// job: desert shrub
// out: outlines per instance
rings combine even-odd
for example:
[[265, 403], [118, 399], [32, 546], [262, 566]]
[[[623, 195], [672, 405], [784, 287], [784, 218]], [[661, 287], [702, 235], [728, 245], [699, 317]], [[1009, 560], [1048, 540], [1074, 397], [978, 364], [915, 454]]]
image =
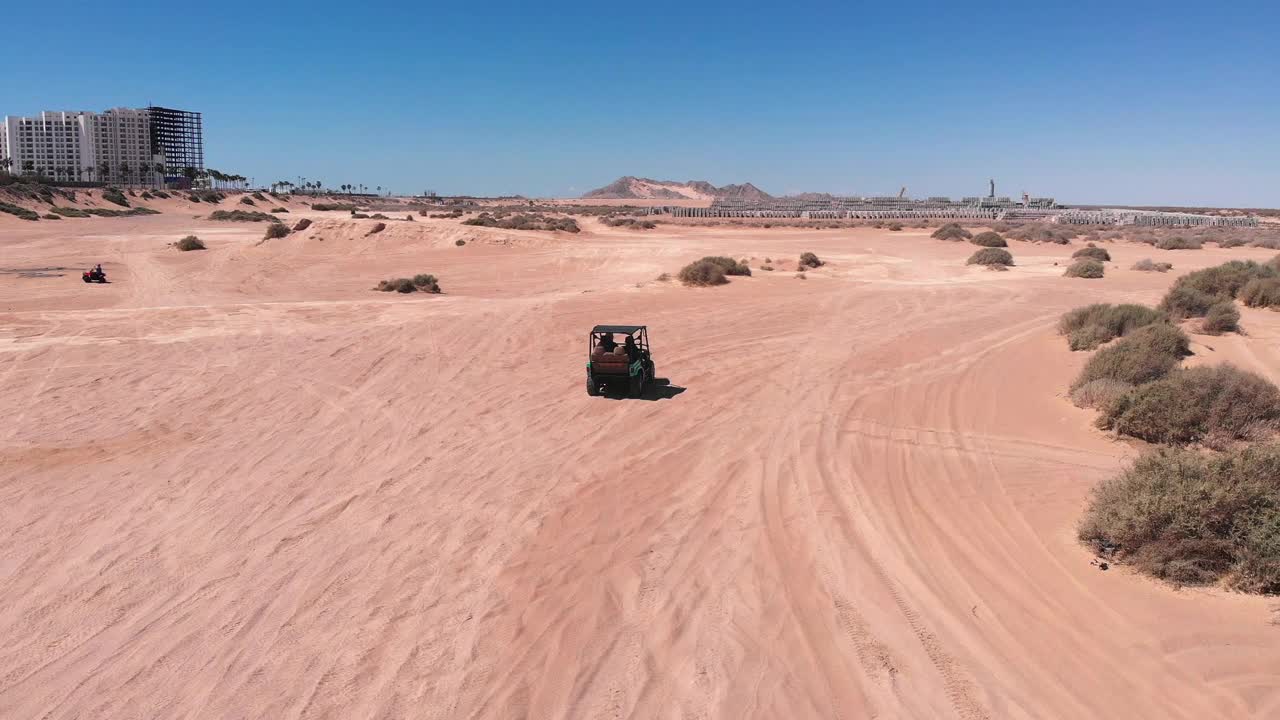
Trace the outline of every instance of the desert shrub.
[[246, 205], [251, 206], [255, 206], [254, 201], [250, 197], [246, 196], [241, 198], [240, 203]]
[[352, 204], [340, 203], [316, 203], [311, 206], [313, 210], [326, 211], [334, 211], [353, 212], [356, 210], [356, 206]]
[[764, 271], [773, 271], [776, 269], [772, 266], [767, 264], [759, 266], [761, 267], [759, 268]]
[[50, 212], [66, 217], [81, 218], [91, 217], [91, 214], [83, 210], [76, 208], [55, 206], [55, 207], [50, 208]]
[[290, 231], [288, 227], [281, 223], [271, 223], [267, 228], [264, 235], [264, 239], [273, 239], [286, 237]]
[[721, 285], [728, 282], [724, 268], [715, 262], [704, 259], [686, 265], [679, 273], [678, 277], [684, 284], [694, 286], [706, 286]]
[[1008, 266], [1013, 264], [1013, 257], [1008, 251], [1000, 248], [990, 247], [979, 250], [969, 257], [966, 264], [974, 264], [988, 266]]
[[1078, 250], [1072, 254], [1072, 258], [1087, 258], [1099, 261], [1110, 261], [1111, 257], [1106, 249], [1098, 247], [1086, 247]]
[[129, 207], [130, 205], [124, 194], [119, 189], [110, 187], [103, 190], [102, 196], [104, 200], [123, 207]]
[[51, 213], [45, 213], [42, 217], [47, 220], [59, 220], [59, 221], [63, 219], [63, 217], [57, 214]]
[[1007, 242], [1000, 234], [990, 231], [985, 231], [971, 238], [970, 242], [978, 246], [1000, 248], [1007, 247]]
[[463, 239], [458, 239], [455, 241], [455, 245], [459, 247], [464, 246], [467, 242]]
[[1280, 415], [1280, 389], [1258, 375], [1225, 364], [1214, 367], [1198, 367], [1177, 370], [1162, 378], [1136, 388], [1108, 408], [1101, 424], [1121, 434], [1155, 443], [1182, 444], [1205, 441], [1217, 445], [1230, 441], [1252, 437], [1274, 430]]
[[1160, 262], [1153, 262], [1151, 259], [1148, 258], [1137, 261], [1131, 268], [1131, 270], [1149, 272], [1166, 272], [1173, 268], [1172, 263]]
[[35, 221], [39, 221], [39, 214], [35, 212], [22, 207], [4, 202], [0, 202], [0, 212], [8, 213], [25, 220]]
[[1203, 245], [1202, 241], [1197, 238], [1189, 238], [1182, 236], [1170, 236], [1159, 239], [1155, 244], [1158, 249], [1171, 250], [1196, 249], [1201, 249]]
[[665, 272], [657, 276], [656, 280], [660, 282], [669, 282], [671, 279], [671, 275]]
[[381, 213], [375, 213], [367, 217], [372, 219], [383, 220], [391, 219], [389, 217]]
[[1161, 448], [1140, 457], [1130, 468], [1095, 487], [1078, 531], [1079, 539], [1097, 551], [1155, 577], [1179, 584], [1205, 584], [1223, 580], [1239, 590], [1263, 593], [1280, 592], [1280, 444], [1266, 443], [1210, 455], [1187, 449]]
[[305, 230], [311, 226], [312, 220], [308, 218], [302, 218], [292, 228], [293, 232], [299, 232]]
[[144, 190], [141, 194], [140, 196], [144, 199], [152, 199], [155, 197], [149, 192]]
[[1247, 307], [1262, 307], [1273, 308], [1280, 307], [1280, 279], [1274, 278], [1255, 278], [1244, 285], [1236, 295]]
[[892, 223], [887, 227], [891, 231], [902, 231], [903, 229], [902, 224], [894, 222], [896, 223]]
[[386, 228], [386, 224], [382, 222], [378, 222], [370, 229], [367, 235], [370, 235], [382, 232]]
[[1076, 261], [1066, 269], [1063, 276], [1068, 277], [1090, 279], [1096, 279], [1104, 277], [1105, 266], [1097, 260], [1087, 258], [1083, 258]]
[[411, 278], [398, 278], [396, 279], [380, 281], [376, 289], [380, 291], [387, 292], [393, 291], [406, 294], [418, 291]]
[[1102, 348], [1089, 359], [1071, 387], [1072, 392], [1097, 379], [1112, 379], [1136, 385], [1154, 381], [1166, 375], [1177, 367], [1181, 359], [1189, 353], [1190, 340], [1183, 331], [1167, 323], [1154, 323], [1134, 330], [1114, 343]]
[[477, 217], [464, 220], [461, 224], [475, 226], [492, 227], [504, 229], [525, 230], [560, 231], [575, 233], [579, 232], [580, 228], [573, 217], [551, 217], [538, 214], [517, 214], [504, 217], [487, 212], [482, 212]]
[[1096, 409], [1108, 412], [1114, 404], [1129, 393], [1135, 386], [1127, 382], [1106, 378], [1102, 378], [1088, 382], [1072, 391], [1070, 396], [1073, 403], [1079, 407]]
[[1029, 223], [1013, 226], [1005, 233], [1006, 237], [1018, 240], [1034, 242], [1044, 242], [1060, 244], [1067, 244], [1074, 238], [1078, 236], [1080, 231], [1070, 226], [1042, 223]]
[[[825, 264], [816, 254], [809, 252], [805, 252], [801, 254], [798, 264], [801, 267], [810, 267], [815, 268], [820, 267]], [[766, 258], [766, 262], [770, 262], [770, 260]]]
[[966, 240], [972, 237], [971, 233], [963, 227], [957, 223], [946, 223], [932, 233], [931, 237], [935, 239], [953, 241]]
[[1113, 339], [1127, 335], [1138, 328], [1157, 323], [1167, 322], [1167, 316], [1158, 310], [1137, 304], [1114, 305], [1102, 303], [1076, 308], [1066, 313], [1060, 318], [1058, 326], [1059, 333], [1067, 336], [1070, 350], [1090, 350]]
[[623, 227], [638, 230], [652, 229], [656, 227], [656, 223], [648, 220], [640, 220], [636, 218], [628, 217], [606, 217], [601, 217], [601, 222], [607, 226], [612, 227]]
[[118, 210], [102, 208], [86, 208], [83, 212], [90, 215], [105, 217], [129, 217], [160, 214], [158, 211], [146, 207], [138, 206], [125, 210]]
[[231, 211], [221, 210], [216, 210], [208, 216], [210, 220], [221, 221], [250, 222], [259, 222], [278, 223], [278, 219], [273, 215], [256, 211], [249, 211], [235, 210]]
[[736, 261], [730, 257], [720, 256], [705, 256], [702, 261], [714, 263], [721, 267], [726, 275], [731, 276], [751, 276], [751, 271], [748, 264], [744, 261]]
[[277, 207], [270, 210], [269, 212], [273, 214], [278, 214], [287, 213], [291, 212], [287, 208], [281, 207]]
[[1233, 301], [1225, 300], [1216, 303], [1209, 308], [1200, 324], [1200, 331], [1207, 334], [1217, 335], [1227, 332], [1234, 332], [1239, 330], [1239, 324], [1240, 314]]
[[260, 192], [255, 192], [251, 195], [255, 200], [266, 202], [267, 200], [265, 196]]
[[455, 219], [463, 216], [464, 212], [456, 210], [447, 213], [429, 214], [425, 211], [420, 211], [420, 215], [428, 216], [429, 218], [438, 219]]
[[1250, 261], [1231, 261], [1221, 265], [1192, 272], [1179, 278], [1167, 293], [1160, 306], [1173, 318], [1203, 317], [1213, 305], [1223, 300], [1233, 299], [1248, 282], [1255, 279], [1280, 278], [1280, 272], [1275, 267]]
[[164, 199], [168, 199], [170, 196], [167, 192], [160, 190], [155, 190], [151, 192], [155, 197]]
[[405, 218], [403, 218], [407, 221], [413, 222], [416, 221], [412, 214], [406, 214]]
[[188, 235], [175, 243], [175, 247], [181, 251], [205, 250], [206, 248], [202, 240], [193, 235]]
[[438, 280], [433, 274], [417, 274], [412, 279], [413, 284], [419, 291], [436, 294], [441, 292]]
[[351, 218], [356, 219], [369, 219], [370, 215], [356, 211], [357, 210], [351, 210]]

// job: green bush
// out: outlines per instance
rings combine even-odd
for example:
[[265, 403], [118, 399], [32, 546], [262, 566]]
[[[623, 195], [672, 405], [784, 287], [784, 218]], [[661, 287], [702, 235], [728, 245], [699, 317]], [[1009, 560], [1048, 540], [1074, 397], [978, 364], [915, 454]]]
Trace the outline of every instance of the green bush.
[[131, 207], [124, 194], [117, 188], [108, 187], [103, 190], [102, 196], [104, 200], [123, 207]]
[[92, 217], [90, 213], [77, 208], [65, 207], [55, 207], [50, 208], [51, 212], [61, 215], [65, 217], [82, 218]]
[[1045, 242], [1059, 244], [1067, 244], [1079, 234], [1079, 230], [1067, 225], [1062, 225], [1043, 223], [1029, 223], [1013, 226], [1004, 234], [1008, 238], [1032, 242]]
[[1190, 341], [1184, 332], [1170, 324], [1156, 323], [1135, 329], [1115, 342], [1102, 348], [1088, 360], [1071, 387], [1074, 391], [1095, 380], [1109, 379], [1137, 385], [1154, 381], [1164, 376], [1176, 368], [1183, 357], [1189, 354]]
[[313, 210], [324, 211], [334, 211], [353, 212], [357, 209], [355, 205], [342, 203], [316, 203], [311, 206]]
[[972, 235], [969, 231], [957, 223], [946, 223], [932, 233], [931, 237], [936, 239], [950, 241], [957, 241], [970, 239]]
[[206, 246], [199, 238], [193, 235], [189, 235], [176, 242], [175, 247], [181, 251], [206, 250]]
[[0, 202], [0, 212], [3, 212], [14, 215], [24, 220], [39, 221], [39, 214], [35, 212], [22, 207], [4, 202]]
[[[798, 264], [801, 267], [806, 267], [817, 268], [825, 264], [817, 255], [811, 252], [805, 252], [801, 254]], [[766, 263], [771, 261], [767, 258], [766, 258]]]
[[971, 238], [970, 242], [978, 246], [1000, 248], [1007, 247], [1007, 242], [1000, 234], [990, 231], [985, 231]]
[[1110, 261], [1111, 257], [1106, 249], [1098, 247], [1090, 246], [1078, 250], [1072, 254], [1072, 258], [1087, 258], [1099, 261]]
[[254, 222], [266, 222], [274, 224], [279, 222], [277, 218], [271, 214], [253, 211], [232, 210], [234, 211], [218, 210], [213, 212], [208, 216], [210, 220], [221, 221]]
[[380, 291], [387, 292], [393, 291], [406, 294], [418, 291], [411, 278], [398, 278], [396, 279], [380, 281], [376, 289]]
[[1240, 314], [1233, 301], [1225, 300], [1216, 303], [1209, 308], [1200, 324], [1200, 331], [1207, 334], [1217, 335], [1227, 332], [1235, 332], [1239, 330], [1239, 324]]
[[264, 235], [264, 239], [274, 239], [286, 237], [290, 232], [288, 227], [281, 223], [273, 223], [268, 225]]
[[1167, 322], [1167, 316], [1158, 310], [1137, 304], [1114, 305], [1102, 303], [1080, 307], [1067, 312], [1060, 318], [1058, 327], [1059, 333], [1068, 337], [1070, 350], [1091, 350], [1115, 338], [1124, 336], [1138, 328], [1157, 323]]
[[990, 247], [979, 250], [969, 257], [965, 264], [973, 265], [974, 264], [986, 266], [1009, 266], [1013, 265], [1013, 257], [1008, 251], [1000, 248]]
[[63, 219], [63, 217], [57, 214], [51, 213], [47, 213], [41, 217], [47, 220], [57, 220], [59, 221]]
[[277, 207], [270, 210], [269, 212], [273, 214], [282, 214], [291, 212], [287, 208], [281, 207]]
[[1280, 307], [1280, 279], [1274, 278], [1255, 278], [1244, 285], [1238, 293], [1238, 297], [1247, 307], [1256, 307], [1275, 308]]
[[1160, 306], [1173, 318], [1204, 317], [1216, 303], [1234, 298], [1251, 280], [1280, 278], [1280, 272], [1275, 267], [1251, 261], [1231, 261], [1221, 265], [1192, 272], [1179, 278], [1167, 293]]
[[250, 197], [246, 196], [240, 199], [240, 204], [251, 206], [255, 206], [254, 201]]
[[1162, 378], [1136, 388], [1109, 407], [1100, 424], [1119, 433], [1155, 443], [1182, 444], [1204, 441], [1216, 446], [1235, 440], [1253, 437], [1273, 431], [1280, 416], [1280, 389], [1258, 375], [1227, 365], [1200, 367], [1177, 370]]
[[1137, 261], [1131, 269], [1136, 271], [1153, 272], [1167, 272], [1173, 267], [1171, 263], [1163, 262], [1154, 262], [1148, 258]]
[[118, 210], [102, 208], [88, 208], [83, 211], [91, 215], [103, 217], [129, 217], [161, 214], [157, 211], [143, 206], [139, 206], [124, 210]]
[[709, 286], [726, 284], [728, 280], [724, 269], [720, 264], [704, 259], [686, 265], [679, 273], [679, 278], [684, 284], [694, 286]]
[[1186, 449], [1163, 448], [1144, 455], [1117, 477], [1103, 482], [1095, 488], [1077, 535], [1099, 553], [1136, 567], [1139, 571], [1178, 584], [1204, 584], [1225, 580], [1230, 586], [1246, 592], [1280, 593], [1280, 445], [1267, 443], [1210, 455]]
[[1075, 261], [1072, 265], [1068, 267], [1064, 273], [1065, 277], [1081, 278], [1086, 279], [1098, 279], [1104, 277], [1105, 267], [1101, 262], [1094, 259], [1084, 258]]

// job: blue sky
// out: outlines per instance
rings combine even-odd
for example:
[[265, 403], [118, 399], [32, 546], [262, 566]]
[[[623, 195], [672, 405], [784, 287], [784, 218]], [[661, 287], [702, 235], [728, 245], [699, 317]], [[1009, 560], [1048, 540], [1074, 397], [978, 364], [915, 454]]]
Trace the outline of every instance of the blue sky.
[[[987, 177], [995, 177], [1002, 195], [1027, 191], [1079, 203], [1209, 204], [1280, 207], [1280, 11], [1275, 3], [997, 3], [573, 3], [316, 2], [220, 3], [125, 2], [78, 4], [55, 21], [58, 33], [8, 33], [5, 71], [0, 74], [0, 115], [157, 104], [204, 112], [208, 165], [263, 180], [307, 178], [420, 192], [564, 196], [577, 194], [625, 175], [754, 183], [770, 192], [894, 193], [904, 184], [914, 196], [983, 194]], [[17, 27], [46, 27], [44, 3], [12, 3], [5, 9]]]

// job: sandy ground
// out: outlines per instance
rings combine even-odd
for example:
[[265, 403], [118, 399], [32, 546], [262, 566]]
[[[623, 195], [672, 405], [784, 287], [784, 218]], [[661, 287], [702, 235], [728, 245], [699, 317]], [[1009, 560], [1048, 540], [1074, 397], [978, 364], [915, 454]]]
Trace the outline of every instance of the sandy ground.
[[[1019, 267], [1004, 274], [963, 267], [974, 247], [930, 240], [923, 231], [668, 228], [638, 234], [585, 221], [582, 235], [507, 232], [420, 219], [365, 238], [371, 222], [318, 213], [310, 231], [261, 243], [263, 225], [215, 224], [174, 207], [162, 216], [27, 223], [0, 215], [0, 638], [0, 716], [16, 718], [1197, 718], [1280, 716], [1280, 635], [1269, 600], [1210, 590], [1174, 590], [1123, 570], [1099, 571], [1073, 535], [1088, 490], [1138, 451], [1103, 435], [1063, 395], [1086, 355], [1069, 353], [1053, 327], [1060, 312], [1088, 301], [1155, 301], [1179, 271], [1269, 252], [1248, 249], [1169, 252], [1118, 244], [1104, 281], [1060, 278], [1070, 247], [1014, 244]], [[589, 397], [584, 392], [585, 333], [593, 323], [648, 323], [662, 386], [642, 401]], [[781, 269], [706, 290], [653, 281], [704, 253], [792, 259], [805, 250], [831, 261], [804, 281]], [[1280, 315], [1243, 309], [1248, 337], [1197, 338], [1195, 362], [1231, 359], [1280, 380]], [[433, 271], [447, 294], [399, 296], [369, 291], [379, 278]], [[1175, 263], [1171, 275], [1132, 273], [1127, 266], [1143, 256]], [[113, 283], [85, 286], [78, 270], [101, 260]], [[165, 245], [194, 231], [211, 249], [181, 254]]]

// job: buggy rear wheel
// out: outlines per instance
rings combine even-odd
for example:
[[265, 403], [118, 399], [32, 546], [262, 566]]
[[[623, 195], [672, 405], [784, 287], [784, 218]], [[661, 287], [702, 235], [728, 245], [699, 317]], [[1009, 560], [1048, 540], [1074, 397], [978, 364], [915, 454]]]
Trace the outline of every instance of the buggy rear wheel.
[[643, 391], [644, 379], [643, 375], [635, 375], [630, 377], [629, 382], [629, 395], [633, 398], [639, 398]]
[[594, 397], [599, 395], [599, 388], [591, 376], [588, 376], [586, 383], [587, 394]]

